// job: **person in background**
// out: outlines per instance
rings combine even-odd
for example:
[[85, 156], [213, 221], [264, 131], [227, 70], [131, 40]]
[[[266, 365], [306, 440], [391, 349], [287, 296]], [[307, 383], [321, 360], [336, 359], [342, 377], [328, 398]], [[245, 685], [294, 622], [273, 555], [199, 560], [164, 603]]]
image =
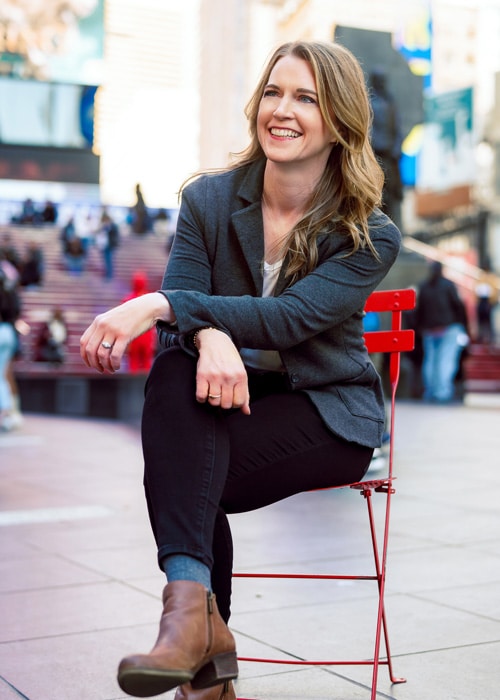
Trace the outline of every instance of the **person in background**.
[[399, 163], [400, 161], [403, 138], [401, 129], [399, 113], [395, 99], [388, 89], [386, 70], [380, 66], [375, 66], [369, 76], [370, 90], [370, 98], [373, 115], [371, 134], [372, 146], [384, 172], [385, 178], [382, 209], [401, 229], [401, 202], [403, 198], [403, 189]]
[[86, 252], [80, 238], [75, 235], [75, 236], [68, 238], [64, 245], [64, 261], [66, 269], [72, 274], [76, 275], [80, 275], [85, 269], [87, 258]]
[[72, 214], [61, 228], [60, 233], [60, 238], [62, 246], [63, 253], [66, 253], [68, 242], [77, 236], [75, 216], [76, 215]]
[[[150, 370], [156, 353], [157, 343], [157, 334], [155, 328], [151, 329], [131, 341], [127, 348], [128, 368], [131, 373], [146, 372]], [[130, 295], [124, 298], [123, 302], [142, 296], [150, 291], [147, 274], [142, 271], [136, 271], [133, 275]]]
[[20, 425], [16, 417], [19, 412], [14, 399], [10, 380], [11, 364], [18, 347], [18, 340], [15, 325], [20, 316], [21, 302], [16, 286], [5, 272], [0, 264], [0, 431], [9, 431]]
[[44, 257], [43, 250], [39, 244], [34, 241], [32, 241], [28, 246], [26, 253], [21, 262], [20, 275], [20, 285], [23, 287], [34, 286], [38, 286], [43, 283], [44, 271]]
[[79, 239], [86, 255], [88, 255], [90, 248], [95, 243], [96, 225], [93, 212], [90, 210], [77, 216], [75, 222], [75, 234]]
[[56, 223], [57, 221], [58, 213], [56, 205], [51, 201], [47, 200], [40, 214], [40, 219], [42, 223]]
[[68, 331], [67, 326], [62, 309], [57, 306], [53, 311], [48, 321], [44, 323], [41, 329], [36, 343], [34, 360], [37, 362], [46, 362], [58, 365], [62, 364], [65, 360], [66, 348], [68, 337]]
[[40, 223], [40, 214], [37, 210], [35, 204], [31, 198], [26, 198], [23, 203], [20, 215], [16, 221], [17, 223], [24, 224], [36, 224]]
[[101, 215], [100, 225], [95, 235], [95, 244], [101, 253], [104, 264], [104, 279], [111, 280], [114, 275], [114, 256], [116, 248], [119, 246], [120, 238], [118, 227], [105, 208]]
[[0, 259], [9, 262], [19, 273], [22, 263], [22, 257], [18, 250], [14, 244], [10, 233], [4, 233], [0, 247]]
[[423, 396], [424, 400], [436, 403], [451, 403], [455, 397], [455, 379], [457, 374], [467, 332], [467, 320], [465, 307], [453, 282], [443, 276], [441, 263], [436, 261], [431, 263], [428, 278], [418, 287], [415, 321], [422, 337], [423, 351], [423, 363], [422, 367], [424, 391]]
[[132, 222], [131, 220], [133, 232], [140, 235], [148, 233], [151, 228], [151, 220], [148, 209], [146, 205], [140, 184], [138, 183], [135, 187], [136, 201], [131, 212]]
[[475, 289], [476, 299], [476, 310], [478, 330], [477, 337], [477, 342], [487, 344], [492, 344], [495, 340], [495, 334], [493, 322], [493, 311], [498, 303], [499, 293], [498, 282], [488, 267], [484, 271]]
[[178, 686], [174, 700], [236, 700], [232, 680], [238, 673], [235, 641], [229, 629], [232, 569], [232, 545], [228, 514], [260, 508], [300, 492], [358, 481], [366, 473], [375, 447], [381, 444], [385, 421], [384, 400], [380, 378], [369, 358], [363, 338], [363, 310], [368, 297], [386, 275], [400, 252], [400, 231], [379, 208], [384, 178], [369, 141], [370, 109], [362, 68], [350, 51], [338, 44], [301, 41], [282, 45], [272, 55], [246, 109], [252, 139], [248, 147], [226, 171], [204, 174], [184, 185], [176, 235], [161, 290], [146, 294], [99, 315], [80, 338], [83, 362], [101, 372], [116, 372], [130, 341], [157, 324], [162, 348], [147, 379], [142, 425], [146, 498], [160, 566], [166, 575], [159, 635], [152, 652], [125, 657], [118, 667], [118, 681], [123, 691], [137, 697], [153, 696]]

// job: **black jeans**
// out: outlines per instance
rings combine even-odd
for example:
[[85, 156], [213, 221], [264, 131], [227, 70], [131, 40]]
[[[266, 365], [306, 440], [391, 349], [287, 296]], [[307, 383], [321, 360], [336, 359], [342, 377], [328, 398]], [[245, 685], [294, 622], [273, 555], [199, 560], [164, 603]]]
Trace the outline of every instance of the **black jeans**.
[[144, 483], [150, 520], [157, 545], [159, 563], [168, 554], [183, 553], [198, 558], [211, 568], [213, 587], [223, 619], [229, 620], [232, 568], [232, 539], [226, 514], [254, 510], [303, 491], [338, 485], [362, 478], [368, 467], [373, 449], [339, 439], [325, 425], [306, 393], [290, 390], [285, 374], [249, 374], [251, 416], [244, 415], [238, 410], [225, 410], [198, 403], [195, 398], [196, 359], [175, 347], [163, 351], [156, 359], [147, 380], [142, 425], [142, 440], [145, 465]]

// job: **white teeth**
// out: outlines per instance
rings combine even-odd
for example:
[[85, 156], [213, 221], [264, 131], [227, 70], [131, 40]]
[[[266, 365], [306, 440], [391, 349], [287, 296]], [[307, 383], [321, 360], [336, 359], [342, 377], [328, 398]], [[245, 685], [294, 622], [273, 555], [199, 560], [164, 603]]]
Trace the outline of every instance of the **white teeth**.
[[300, 136], [300, 134], [292, 130], [280, 128], [272, 128], [271, 130], [271, 134], [275, 136], [281, 137], [285, 137], [296, 138]]

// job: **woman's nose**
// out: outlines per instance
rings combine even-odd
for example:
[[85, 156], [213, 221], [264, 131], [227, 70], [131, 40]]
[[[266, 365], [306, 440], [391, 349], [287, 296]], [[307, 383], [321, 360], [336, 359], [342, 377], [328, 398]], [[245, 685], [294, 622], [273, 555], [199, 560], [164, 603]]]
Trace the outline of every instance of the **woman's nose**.
[[291, 114], [291, 101], [287, 96], [283, 96], [279, 101], [274, 111], [274, 115], [279, 118], [288, 118]]

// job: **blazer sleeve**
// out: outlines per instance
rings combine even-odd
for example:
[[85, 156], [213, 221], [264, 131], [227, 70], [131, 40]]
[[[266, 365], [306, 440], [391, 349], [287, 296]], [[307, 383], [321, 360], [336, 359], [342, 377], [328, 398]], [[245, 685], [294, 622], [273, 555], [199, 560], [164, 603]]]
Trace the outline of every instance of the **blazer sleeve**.
[[[183, 194], [177, 222], [176, 232], [168, 263], [163, 278], [161, 291], [169, 289], [197, 291], [206, 295], [211, 295], [211, 281], [212, 269], [203, 232], [206, 226], [202, 213], [205, 209], [206, 197], [205, 177], [202, 177], [187, 187]], [[200, 327], [214, 324], [202, 323], [181, 329], [178, 323], [170, 324], [159, 321], [157, 327], [159, 344], [165, 349], [179, 344], [190, 353], [194, 355], [194, 350], [191, 340], [193, 332]], [[194, 203], [201, 200], [204, 206], [195, 206]]]
[[186, 188], [183, 194], [177, 222], [176, 233], [168, 264], [163, 278], [162, 289], [170, 289], [198, 291], [208, 295], [212, 292], [211, 280], [212, 276], [212, 260], [209, 254], [209, 246], [207, 242], [206, 231], [211, 225], [208, 214], [215, 205], [210, 205], [207, 185], [209, 176], [202, 176]]

